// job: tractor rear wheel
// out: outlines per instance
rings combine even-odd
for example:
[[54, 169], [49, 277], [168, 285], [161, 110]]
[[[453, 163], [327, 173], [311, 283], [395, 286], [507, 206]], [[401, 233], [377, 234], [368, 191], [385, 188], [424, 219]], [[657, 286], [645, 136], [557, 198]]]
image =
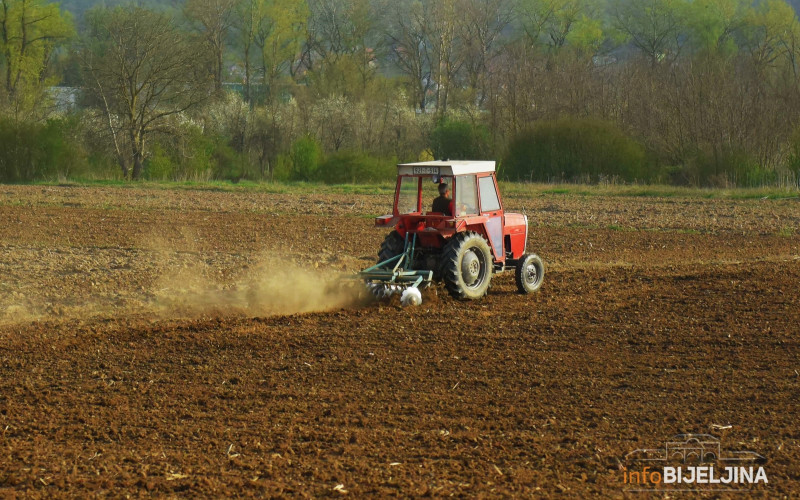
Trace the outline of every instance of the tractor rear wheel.
[[484, 296], [488, 290], [493, 269], [491, 251], [487, 241], [476, 232], [465, 232], [453, 237], [445, 246], [442, 252], [440, 274], [449, 293], [455, 298], [469, 300], [475, 300]]
[[519, 293], [532, 293], [538, 290], [542, 284], [544, 276], [544, 266], [541, 258], [534, 254], [525, 254], [518, 261], [515, 271], [515, 278]]
[[378, 254], [378, 264], [399, 255], [403, 252], [405, 245], [405, 241], [403, 237], [401, 237], [397, 231], [393, 231], [387, 235], [381, 245]]

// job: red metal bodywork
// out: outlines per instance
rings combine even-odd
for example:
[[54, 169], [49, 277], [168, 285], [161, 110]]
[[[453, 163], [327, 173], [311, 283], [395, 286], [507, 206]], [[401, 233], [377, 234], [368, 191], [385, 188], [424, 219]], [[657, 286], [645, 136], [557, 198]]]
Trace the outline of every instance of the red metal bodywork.
[[[393, 227], [402, 237], [408, 233], [417, 235], [417, 244], [424, 249], [441, 249], [449, 239], [458, 233], [466, 231], [472, 231], [482, 235], [489, 242], [495, 264], [505, 264], [507, 260], [518, 260], [525, 252], [528, 225], [526, 216], [516, 213], [508, 213], [504, 211], [494, 172], [481, 173], [455, 176], [453, 191], [461, 178], [475, 177], [478, 186], [481, 178], [490, 177], [496, 193], [500, 208], [484, 211], [480, 198], [480, 189], [477, 190], [478, 206], [475, 214], [456, 216], [448, 216], [438, 213], [425, 212], [423, 208], [433, 200], [422, 200], [422, 183], [425, 176], [398, 175], [393, 207], [393, 214], [376, 218], [375, 226], [386, 228]], [[398, 206], [401, 184], [403, 177], [419, 177], [417, 210], [409, 213], [399, 213]]]

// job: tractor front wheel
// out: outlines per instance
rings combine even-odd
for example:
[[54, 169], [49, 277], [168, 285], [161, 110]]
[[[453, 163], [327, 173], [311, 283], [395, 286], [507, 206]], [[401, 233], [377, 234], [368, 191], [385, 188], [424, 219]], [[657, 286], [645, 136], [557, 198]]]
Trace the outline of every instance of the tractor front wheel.
[[525, 254], [518, 261], [515, 271], [515, 278], [519, 293], [532, 293], [538, 290], [542, 284], [544, 276], [544, 266], [541, 258], [534, 254]]
[[449, 293], [455, 298], [469, 300], [475, 300], [483, 297], [488, 291], [492, 273], [492, 262], [491, 251], [485, 239], [476, 232], [466, 232], [453, 237], [445, 246], [443, 250], [440, 270], [440, 274]]
[[378, 263], [380, 263], [397, 256], [404, 252], [405, 242], [404, 237], [401, 237], [397, 231], [393, 231], [387, 235], [380, 247], [378, 254]]

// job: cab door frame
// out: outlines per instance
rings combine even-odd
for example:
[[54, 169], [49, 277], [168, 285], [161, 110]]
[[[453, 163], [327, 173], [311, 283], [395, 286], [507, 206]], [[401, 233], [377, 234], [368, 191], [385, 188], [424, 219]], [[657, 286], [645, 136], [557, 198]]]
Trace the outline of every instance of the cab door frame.
[[505, 262], [504, 237], [504, 211], [497, 184], [495, 173], [477, 174], [478, 194], [480, 208], [480, 215], [485, 218], [484, 225], [486, 229], [486, 234], [497, 262]]

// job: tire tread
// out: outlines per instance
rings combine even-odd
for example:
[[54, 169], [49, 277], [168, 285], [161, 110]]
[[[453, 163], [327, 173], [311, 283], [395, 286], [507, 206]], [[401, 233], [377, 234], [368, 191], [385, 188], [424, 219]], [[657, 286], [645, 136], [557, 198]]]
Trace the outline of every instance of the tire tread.
[[[470, 240], [474, 238], [479, 238], [485, 242], [485, 239], [478, 233], [471, 231], [466, 231], [455, 236], [446, 244], [442, 254], [440, 268], [440, 274], [447, 290], [453, 297], [461, 300], [468, 299], [477, 299], [485, 296], [488, 291], [488, 284], [480, 296], [470, 297], [460, 283], [460, 272], [459, 257]], [[488, 261], [486, 280], [490, 282], [492, 272], [492, 260], [490, 255]]]

